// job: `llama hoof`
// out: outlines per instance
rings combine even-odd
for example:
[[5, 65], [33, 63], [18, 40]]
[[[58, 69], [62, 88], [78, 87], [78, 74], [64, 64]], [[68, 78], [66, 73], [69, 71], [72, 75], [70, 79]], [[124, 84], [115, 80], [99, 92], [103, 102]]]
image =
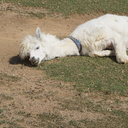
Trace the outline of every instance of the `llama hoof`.
[[128, 58], [119, 58], [121, 59], [117, 58], [117, 62], [120, 64], [124, 64], [128, 63]]

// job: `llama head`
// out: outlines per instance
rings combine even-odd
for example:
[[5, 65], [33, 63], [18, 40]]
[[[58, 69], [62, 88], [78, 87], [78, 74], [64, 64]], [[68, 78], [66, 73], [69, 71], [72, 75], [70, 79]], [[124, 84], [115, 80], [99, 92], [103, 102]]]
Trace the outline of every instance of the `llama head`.
[[46, 57], [46, 52], [44, 51], [46, 51], [42, 44], [43, 44], [43, 40], [41, 39], [43, 39], [43, 35], [38, 27], [36, 30], [36, 35], [34, 36], [30, 36], [30, 35], [25, 38], [20, 45], [19, 55], [21, 59], [24, 59], [29, 58], [29, 62], [30, 61], [32, 65], [39, 65], [44, 58]]

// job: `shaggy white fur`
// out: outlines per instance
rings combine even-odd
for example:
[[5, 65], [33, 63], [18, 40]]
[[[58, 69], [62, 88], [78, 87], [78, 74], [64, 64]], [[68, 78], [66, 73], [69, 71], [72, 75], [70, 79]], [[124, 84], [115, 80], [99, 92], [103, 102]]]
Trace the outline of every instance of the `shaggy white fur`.
[[81, 43], [82, 46], [82, 50], [79, 54], [79, 51], [75, 43], [69, 38], [65, 38], [62, 40], [59, 39], [55, 36], [48, 34], [42, 33], [38, 27], [36, 30], [36, 35], [34, 36], [29, 35], [24, 39], [20, 45], [19, 55], [22, 59], [26, 59], [24, 58], [29, 57], [30, 62], [34, 65], [36, 65], [40, 64], [42, 60], [48, 60], [53, 59], [57, 57], [62, 57], [74, 55], [87, 55], [92, 57], [99, 56], [99, 57], [106, 56], [116, 56], [117, 62], [120, 63], [128, 63], [128, 57], [126, 51], [128, 47], [128, 17], [126, 16], [121, 16], [109, 14], [107, 14], [95, 19], [91, 20], [83, 24], [78, 26], [70, 35], [72, 37], [76, 39]]

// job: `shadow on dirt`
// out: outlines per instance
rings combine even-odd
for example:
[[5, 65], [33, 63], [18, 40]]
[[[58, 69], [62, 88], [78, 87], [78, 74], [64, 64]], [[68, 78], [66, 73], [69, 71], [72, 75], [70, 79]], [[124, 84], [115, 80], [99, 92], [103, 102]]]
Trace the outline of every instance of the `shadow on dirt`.
[[9, 63], [13, 65], [16, 65], [21, 64], [29, 67], [33, 67], [32, 66], [28, 59], [22, 60], [20, 59], [19, 55], [15, 56], [14, 56], [10, 58]]

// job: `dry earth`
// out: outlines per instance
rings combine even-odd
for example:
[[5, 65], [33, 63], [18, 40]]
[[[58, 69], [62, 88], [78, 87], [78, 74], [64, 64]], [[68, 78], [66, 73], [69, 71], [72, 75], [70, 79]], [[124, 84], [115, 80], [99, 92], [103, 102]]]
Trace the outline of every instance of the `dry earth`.
[[[102, 118], [104, 115], [96, 113], [87, 112], [86, 108], [81, 111], [61, 109], [61, 105], [64, 101], [76, 99], [80, 95], [72, 89], [71, 83], [66, 83], [58, 81], [47, 79], [45, 72], [32, 67], [28, 64], [23, 62], [19, 59], [18, 54], [19, 45], [23, 38], [25, 36], [29, 34], [34, 34], [37, 26], [39, 26], [44, 32], [49, 33], [56, 35], [60, 37], [68, 36], [78, 25], [86, 21], [95, 17], [94, 15], [88, 16], [90, 15], [79, 16], [75, 15], [68, 18], [66, 18], [59, 16], [58, 18], [54, 17], [46, 17], [41, 19], [33, 17], [23, 14], [16, 13], [13, 11], [6, 11], [6, 5], [4, 11], [0, 10], [0, 120], [1, 124], [0, 127], [8, 127], [17, 128], [19, 127], [28, 128], [43, 127], [40, 125], [40, 121], [37, 116], [43, 113], [58, 113], [64, 118], [64, 122], [68, 122], [70, 120], [75, 120], [88, 118], [90, 120], [94, 120], [98, 118]], [[89, 93], [88, 95], [83, 95], [84, 97], [88, 97]]]

